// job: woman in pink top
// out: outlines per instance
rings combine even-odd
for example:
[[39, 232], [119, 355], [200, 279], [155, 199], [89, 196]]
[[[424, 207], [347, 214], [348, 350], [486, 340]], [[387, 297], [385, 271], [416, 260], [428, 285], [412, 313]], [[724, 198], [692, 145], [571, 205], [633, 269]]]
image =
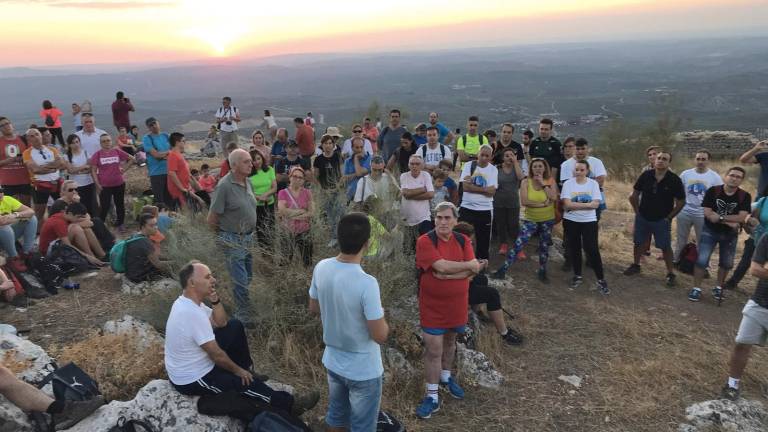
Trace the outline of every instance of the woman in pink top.
[[292, 260], [295, 249], [300, 251], [304, 265], [310, 267], [312, 259], [312, 243], [310, 225], [314, 210], [311, 192], [304, 187], [306, 175], [304, 169], [299, 166], [293, 166], [289, 172], [289, 186], [278, 193], [278, 215], [281, 222], [281, 228], [285, 233], [280, 237], [284, 240], [282, 248], [288, 261]]
[[120, 233], [124, 233], [125, 207], [124, 203], [125, 191], [125, 181], [123, 175], [134, 158], [122, 150], [113, 147], [112, 139], [109, 134], [104, 134], [100, 136], [101, 149], [91, 156], [90, 161], [91, 171], [99, 198], [100, 204], [100, 218], [105, 222], [113, 200], [116, 208], [117, 227]]
[[60, 117], [63, 115], [63, 112], [53, 105], [51, 101], [45, 99], [42, 104], [42, 109], [39, 113], [45, 127], [49, 130], [53, 137], [52, 144], [55, 145], [58, 138], [60, 148], [64, 148], [64, 140], [61, 121]]

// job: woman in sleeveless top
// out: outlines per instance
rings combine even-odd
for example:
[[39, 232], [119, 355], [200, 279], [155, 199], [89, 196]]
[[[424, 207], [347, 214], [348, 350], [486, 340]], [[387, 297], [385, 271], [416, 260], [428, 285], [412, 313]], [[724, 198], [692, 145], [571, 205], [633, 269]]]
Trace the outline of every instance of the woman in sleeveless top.
[[536, 274], [541, 282], [548, 282], [546, 267], [548, 260], [552, 228], [555, 223], [555, 207], [559, 194], [556, 183], [551, 176], [550, 168], [546, 160], [538, 157], [531, 160], [530, 171], [530, 176], [522, 180], [520, 188], [521, 205], [525, 207], [523, 221], [517, 238], [513, 246], [509, 251], [505, 263], [490, 277], [494, 279], [503, 279], [511, 264], [515, 262], [518, 254], [534, 234], [538, 233], [539, 237], [538, 251], [539, 255], [539, 268]]

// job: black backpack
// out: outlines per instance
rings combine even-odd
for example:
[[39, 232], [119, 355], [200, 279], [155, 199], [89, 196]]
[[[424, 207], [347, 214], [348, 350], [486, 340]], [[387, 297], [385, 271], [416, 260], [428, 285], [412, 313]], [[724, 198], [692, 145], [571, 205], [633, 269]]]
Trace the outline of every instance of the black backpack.
[[46, 114], [46, 116], [44, 122], [47, 127], [52, 127], [55, 125], [55, 121], [51, 115], [50, 114]]
[[245, 432], [303, 432], [308, 430], [309, 428], [300, 426], [289, 421], [283, 416], [275, 412], [269, 411], [263, 411], [254, 418], [249, 424]]
[[[439, 146], [441, 154], [441, 160], [445, 159], [446, 155], [446, 148], [443, 144], [439, 144]], [[426, 159], [427, 149], [428, 144], [424, 144], [422, 147], [422, 159]]]
[[61, 271], [61, 275], [66, 276], [74, 274], [82, 273], [87, 271], [99, 269], [99, 267], [89, 262], [78, 250], [71, 246], [58, 242], [52, 245], [47, 257], [50, 263], [57, 265]]
[[66, 277], [63, 271], [58, 265], [54, 264], [47, 258], [38, 253], [33, 253], [27, 260], [27, 265], [29, 269], [29, 273], [38, 278], [42, 283], [47, 291], [52, 294], [57, 294], [59, 288], [61, 288]]
[[[55, 400], [65, 401], [83, 401], [90, 400], [101, 394], [96, 381], [74, 363], [69, 363], [60, 368], [57, 368], [36, 385], [41, 389], [49, 383], [51, 383]], [[33, 412], [29, 414], [36, 432], [53, 432], [55, 429], [55, 423], [51, 420], [49, 420], [49, 416], [41, 412]], [[52, 367], [56, 367], [55, 363], [51, 362]], [[152, 429], [148, 432], [154, 432]]]
[[384, 411], [379, 411], [376, 427], [376, 432], [407, 432], [403, 424], [390, 414]]

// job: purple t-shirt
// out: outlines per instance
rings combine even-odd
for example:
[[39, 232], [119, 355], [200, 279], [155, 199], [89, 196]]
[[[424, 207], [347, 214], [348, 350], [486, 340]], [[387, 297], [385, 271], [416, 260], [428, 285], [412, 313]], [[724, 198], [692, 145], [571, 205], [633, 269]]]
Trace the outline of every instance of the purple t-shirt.
[[119, 149], [113, 148], [109, 150], [100, 149], [90, 158], [90, 165], [97, 168], [97, 175], [99, 183], [102, 187], [110, 187], [119, 186], [124, 183], [124, 178], [120, 168], [120, 163], [127, 160], [131, 157], [127, 153]]

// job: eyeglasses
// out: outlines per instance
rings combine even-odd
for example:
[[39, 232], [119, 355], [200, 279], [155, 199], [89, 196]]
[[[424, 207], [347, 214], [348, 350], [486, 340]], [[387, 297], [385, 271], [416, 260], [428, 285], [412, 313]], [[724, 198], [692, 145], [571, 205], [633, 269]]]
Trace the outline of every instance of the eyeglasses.
[[360, 130], [353, 130], [353, 133], [361, 133], [364, 131]]
[[70, 188], [66, 189], [67, 190], [65, 191], [70, 193], [72, 192], [76, 192], [76, 188]]
[[699, 161], [706, 161], [709, 159], [705, 158], [697, 158], [694, 160]]
[[45, 161], [46, 159], [47, 161], [47, 157], [46, 155], [42, 149], [39, 149], [38, 151]]

